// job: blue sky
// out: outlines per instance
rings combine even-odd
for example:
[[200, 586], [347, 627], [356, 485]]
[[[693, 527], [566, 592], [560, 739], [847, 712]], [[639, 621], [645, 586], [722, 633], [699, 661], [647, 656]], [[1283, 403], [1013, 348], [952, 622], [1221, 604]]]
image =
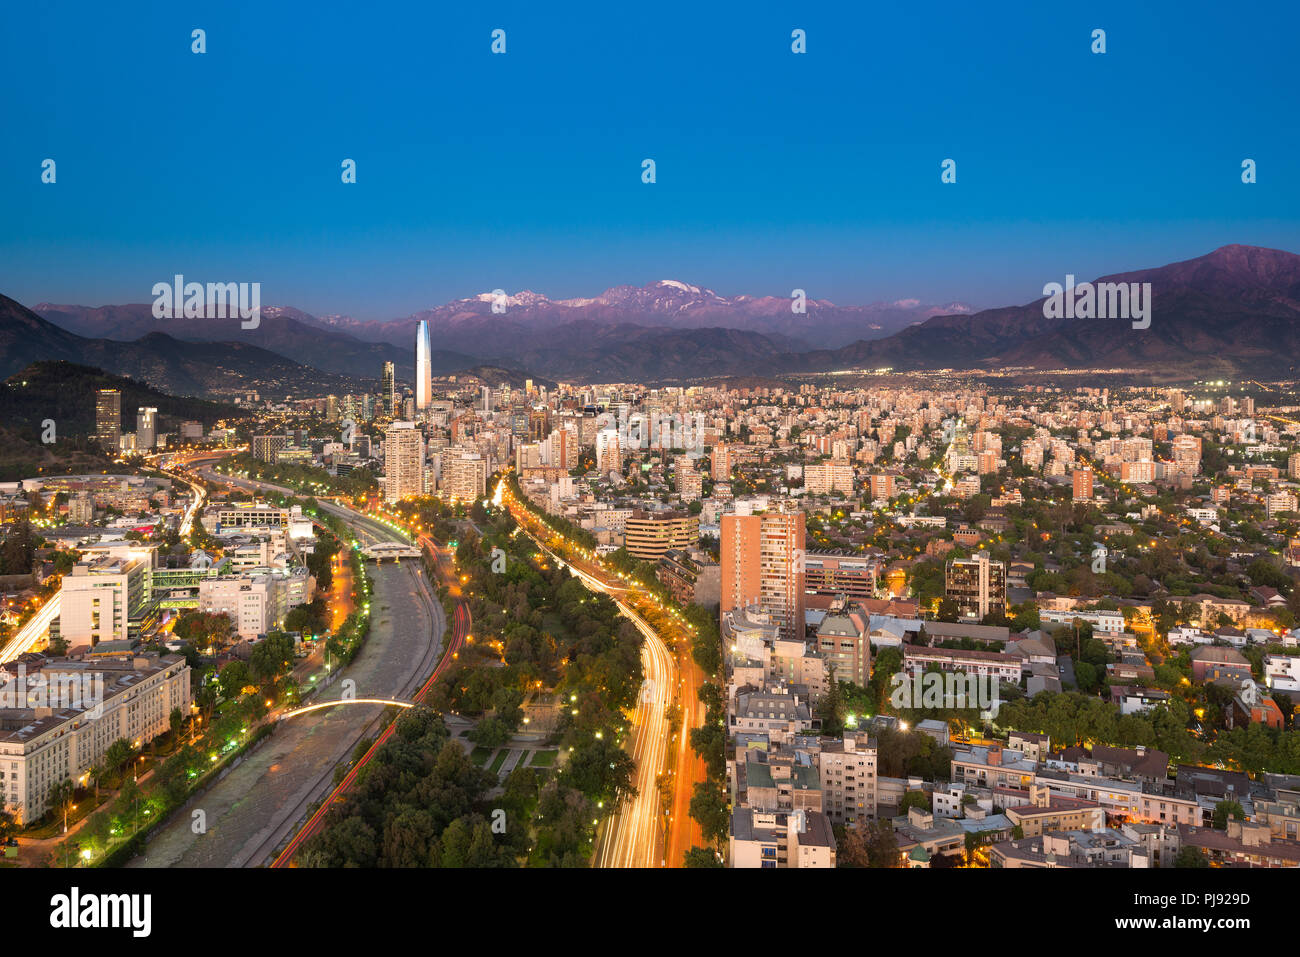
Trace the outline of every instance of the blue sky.
[[[382, 319], [497, 287], [570, 297], [671, 276], [733, 294], [809, 295], [847, 303], [903, 298], [999, 305], [1036, 299], [1044, 282], [1164, 264], [1235, 241], [1300, 251], [1300, 126], [1296, 125], [1294, 48], [1300, 17], [1295, 4], [1134, 3], [694, 4], [92, 3], [49, 1], [0, 7], [0, 292], [24, 302], [147, 302], [152, 285], [179, 272], [196, 281], [261, 281], [263, 303]], [[1258, 161], [1258, 184], [1240, 184], [1240, 162]], [[207, 54], [190, 53], [192, 28], [207, 30]], [[490, 32], [507, 30], [507, 54], [490, 54]], [[807, 30], [808, 53], [790, 53], [792, 29]], [[357, 160], [357, 184], [340, 183], [342, 159]], [[942, 159], [957, 160], [957, 184], [940, 183]], [[1106, 29], [1107, 53], [1090, 53], [1092, 29]], [[56, 159], [57, 183], [40, 183], [41, 161]], [[656, 159], [657, 183], [641, 183], [641, 160]]]

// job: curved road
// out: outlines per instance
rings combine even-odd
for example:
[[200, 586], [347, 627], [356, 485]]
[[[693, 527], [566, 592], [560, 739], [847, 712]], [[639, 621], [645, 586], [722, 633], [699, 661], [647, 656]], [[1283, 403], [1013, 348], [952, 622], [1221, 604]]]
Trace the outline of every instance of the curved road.
[[[624, 799], [602, 825], [597, 838], [595, 865], [604, 868], [629, 867], [658, 867], [667, 863], [663, 846], [662, 810], [659, 789], [660, 775], [665, 772], [671, 744], [671, 726], [668, 714], [676, 682], [676, 663], [662, 637], [632, 608], [621, 599], [630, 589], [608, 582], [588, 569], [561, 558], [536, 532], [534, 516], [511, 497], [507, 503], [524, 532], [557, 563], [566, 567], [591, 590], [608, 595], [615, 602], [621, 614], [634, 624], [644, 637], [641, 649], [644, 681], [632, 719], [631, 753], [637, 766], [633, 783], [637, 790], [635, 797]], [[507, 493], [503, 481], [499, 486], [498, 505]], [[683, 786], [675, 781], [674, 792]], [[694, 708], [686, 714], [695, 717]]]
[[[145, 851], [128, 866], [161, 867], [234, 867], [263, 865], [293, 832], [310, 807], [332, 788], [334, 769], [349, 759], [358, 742], [373, 733], [386, 708], [376, 704], [318, 711], [279, 726], [269, 738], [153, 835]], [[432, 671], [441, 652], [446, 624], [441, 604], [434, 600], [418, 562], [379, 565], [374, 568], [370, 636], [342, 677], [355, 681], [355, 697], [409, 699]], [[344, 508], [321, 501], [321, 507], [350, 521], [362, 542], [398, 539], [399, 535], [386, 526]], [[205, 470], [204, 477], [221, 482], [293, 492], [246, 480], [234, 480]], [[343, 683], [340, 679], [316, 699], [329, 700], [342, 697]], [[205, 833], [194, 834], [195, 811], [204, 811]]]

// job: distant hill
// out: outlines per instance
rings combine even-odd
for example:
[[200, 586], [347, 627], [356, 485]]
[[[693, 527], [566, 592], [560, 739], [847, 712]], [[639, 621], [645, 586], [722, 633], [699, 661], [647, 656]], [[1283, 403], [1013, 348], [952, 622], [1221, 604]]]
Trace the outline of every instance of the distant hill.
[[[1213, 374], [1283, 374], [1294, 370], [1300, 350], [1300, 256], [1286, 251], [1231, 244], [1197, 258], [1160, 267], [1101, 277], [1092, 282], [1151, 283], [1153, 303], [1150, 328], [1135, 329], [1124, 319], [1045, 319], [1042, 298], [1023, 306], [985, 310], [972, 315], [935, 317], [882, 340], [856, 342], [844, 348], [780, 356], [772, 365], [784, 372], [887, 367], [902, 370], [945, 368], [1130, 368], [1170, 376]], [[1063, 275], [1046, 279], [1062, 283]]]
[[[393, 361], [398, 379], [412, 382], [414, 374], [414, 328], [404, 344], [364, 341], [344, 332], [329, 329], [299, 310], [279, 307], [264, 307], [257, 328], [243, 329], [240, 319], [155, 319], [151, 304], [145, 303], [93, 307], [39, 303], [31, 310], [60, 328], [83, 337], [133, 341], [158, 333], [180, 341], [236, 343], [259, 348], [324, 372], [353, 378], [379, 380], [384, 362]], [[475, 357], [439, 349], [431, 358], [434, 374], [450, 373], [476, 363]]]
[[[1090, 281], [1152, 283], [1152, 325], [1138, 331], [1126, 320], [1044, 318], [1043, 301], [973, 312], [961, 302], [942, 307], [909, 300], [858, 307], [808, 299], [806, 313], [792, 313], [788, 298], [725, 296], [675, 279], [612, 288], [591, 299], [552, 300], [530, 291], [505, 296], [505, 313], [493, 313], [494, 295], [482, 294], [389, 322], [364, 322], [340, 316], [317, 317], [290, 307], [265, 307], [260, 330], [239, 330], [238, 321], [154, 320], [146, 305], [95, 308], [40, 305], [49, 321], [0, 296], [0, 374], [9, 374], [40, 358], [66, 359], [142, 379], [173, 393], [231, 394], [254, 389], [271, 395], [353, 391], [375, 384], [387, 355], [396, 363], [399, 380], [411, 382], [414, 329], [421, 318], [430, 323], [434, 375], [473, 374], [476, 368], [511, 370], [511, 375], [579, 382], [675, 382], [888, 367], [898, 371], [937, 369], [1073, 368], [1126, 369], [1167, 377], [1290, 374], [1300, 349], [1300, 256], [1279, 250], [1233, 244], [1187, 261]], [[113, 339], [155, 329], [126, 344]]]
[[129, 376], [175, 395], [231, 395], [254, 390], [282, 396], [312, 392], [346, 392], [355, 389], [355, 379], [318, 370], [243, 341], [202, 343], [186, 342], [161, 333], [153, 333], [131, 342], [83, 337], [56, 326], [15, 301], [0, 294], [0, 376], [10, 376], [36, 361], [56, 359], [99, 368], [114, 374]]
[[789, 297], [722, 296], [710, 289], [675, 280], [658, 280], [642, 286], [618, 285], [590, 298], [554, 300], [528, 290], [503, 297], [504, 314], [492, 311], [497, 299], [491, 292], [454, 301], [392, 321], [363, 321], [344, 316], [315, 316], [291, 306], [266, 306], [258, 330], [242, 330], [238, 320], [158, 320], [147, 303], [93, 307], [40, 303], [33, 310], [62, 329], [86, 337], [134, 340], [156, 331], [181, 340], [245, 342], [324, 371], [375, 379], [384, 361], [394, 361], [399, 380], [413, 381], [413, 342], [418, 321], [428, 321], [433, 348], [432, 371], [436, 376], [465, 372], [478, 365], [525, 370], [530, 377], [675, 380], [748, 371], [763, 357], [886, 336], [937, 314], [971, 312], [962, 302], [936, 306], [911, 299], [846, 307], [818, 298], [807, 298], [805, 311], [795, 313]]
[[[158, 408], [157, 432], [175, 431], [182, 420], [198, 420], [208, 427], [220, 419], [242, 415], [236, 406], [199, 399], [173, 396], [130, 378], [111, 375], [99, 369], [61, 361], [42, 361], [31, 365], [0, 383], [0, 481], [47, 472], [91, 470], [107, 466], [108, 459], [89, 438], [95, 432], [95, 392], [99, 389], [118, 389], [122, 394], [122, 432], [135, 431], [138, 407]], [[48, 444], [42, 441], [46, 420], [54, 423], [55, 442]]]

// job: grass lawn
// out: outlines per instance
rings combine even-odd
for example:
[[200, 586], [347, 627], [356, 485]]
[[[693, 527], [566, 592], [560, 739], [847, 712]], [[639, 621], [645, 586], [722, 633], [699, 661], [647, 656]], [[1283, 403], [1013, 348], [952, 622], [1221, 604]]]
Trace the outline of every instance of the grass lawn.
[[470, 756], [473, 763], [479, 766], [483, 766], [494, 750], [479, 746], [475, 746], [472, 751]]
[[554, 764], [558, 753], [556, 750], [541, 750], [533, 752], [529, 764], [533, 767], [549, 767]]
[[[97, 803], [92, 789], [76, 801], [75, 809], [70, 810], [67, 819], [69, 828], [111, 801], [115, 793], [102, 786]], [[20, 831], [17, 835], [29, 839], [48, 839], [62, 834], [63, 826], [63, 815], [59, 813], [43, 823], [38, 822]]]
[[490, 765], [489, 769], [493, 774], [497, 774], [504, 763], [509, 754], [509, 749], [502, 748], [498, 751], [496, 756]]

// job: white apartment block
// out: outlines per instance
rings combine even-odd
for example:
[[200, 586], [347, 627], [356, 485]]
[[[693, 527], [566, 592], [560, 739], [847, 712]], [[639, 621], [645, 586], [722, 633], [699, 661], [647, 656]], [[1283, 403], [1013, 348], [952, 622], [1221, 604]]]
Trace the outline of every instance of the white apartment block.
[[463, 502], [472, 502], [486, 493], [486, 483], [488, 471], [488, 463], [480, 453], [463, 452], [444, 456], [442, 466], [442, 495]]
[[203, 580], [199, 586], [199, 610], [209, 613], [226, 613], [241, 638], [250, 639], [263, 635], [281, 626], [288, 611], [297, 605], [309, 603], [314, 596], [314, 581], [305, 569], [300, 567], [287, 570], [271, 569], [250, 574], [221, 576]]
[[201, 581], [199, 588], [199, 611], [215, 614], [226, 613], [241, 638], [255, 638], [272, 630], [275, 622], [276, 596], [276, 583], [270, 574], [226, 576]]
[[71, 645], [96, 644], [102, 641], [126, 640], [129, 635], [129, 619], [147, 604], [149, 593], [149, 557], [118, 557], [104, 555], [90, 561], [78, 563], [63, 579], [61, 589], [59, 627], [60, 635]]
[[5, 810], [20, 823], [30, 823], [46, 812], [51, 787], [67, 779], [84, 786], [90, 770], [116, 740], [125, 739], [138, 749], [169, 729], [171, 712], [176, 709], [187, 715], [191, 705], [190, 670], [182, 656], [141, 656], [52, 660], [40, 669], [40, 676], [52, 682], [72, 676], [84, 681], [102, 675], [102, 703], [97, 707], [0, 708], [0, 782]]
[[413, 421], [393, 422], [386, 431], [384, 443], [385, 501], [392, 502], [424, 494], [424, 437]]

